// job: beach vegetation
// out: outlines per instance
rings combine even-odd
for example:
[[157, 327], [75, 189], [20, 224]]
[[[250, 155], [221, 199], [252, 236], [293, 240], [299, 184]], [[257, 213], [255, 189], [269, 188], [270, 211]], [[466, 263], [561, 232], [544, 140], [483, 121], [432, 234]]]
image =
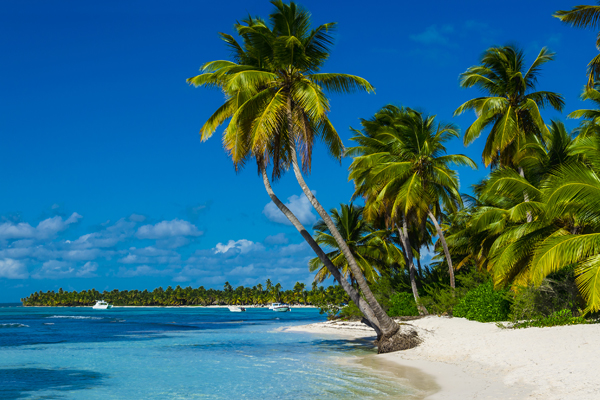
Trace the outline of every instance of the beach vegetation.
[[416, 303], [413, 296], [407, 292], [398, 292], [391, 296], [390, 301], [391, 305], [388, 312], [390, 316], [396, 317], [399, 316], [418, 316], [419, 314]]
[[568, 309], [564, 309], [553, 313], [545, 317], [540, 317], [528, 320], [517, 322], [512, 325], [512, 328], [519, 329], [519, 328], [540, 327], [546, 327], [570, 325], [585, 324], [594, 323], [596, 322], [585, 318], [581, 315], [575, 316], [572, 311]]
[[440, 223], [445, 213], [454, 211], [462, 204], [456, 171], [451, 169], [451, 165], [468, 166], [476, 169], [476, 164], [467, 156], [460, 154], [446, 154], [445, 142], [459, 135], [457, 127], [451, 124], [438, 122], [434, 116], [406, 107], [386, 105], [371, 118], [361, 120], [362, 130], [352, 130], [356, 134], [350, 139], [357, 144], [345, 153], [352, 158], [349, 177], [355, 184], [354, 198], [363, 198], [365, 202], [365, 216], [368, 220], [379, 221], [387, 228], [396, 234], [397, 242], [410, 277], [411, 289], [420, 314], [428, 314], [427, 310], [420, 301], [417, 282], [418, 271], [415, 261], [418, 250], [430, 241], [432, 229], [438, 237], [446, 256], [451, 286], [455, 285], [451, 258]]
[[462, 317], [471, 320], [481, 322], [488, 322], [507, 321], [510, 311], [510, 304], [508, 297], [507, 290], [495, 290], [492, 281], [488, 281], [471, 290], [461, 299], [454, 309], [454, 317]]
[[79, 291], [58, 291], [36, 292], [21, 300], [24, 306], [93, 306], [97, 300], [104, 300], [116, 306], [192, 306], [231, 305], [262, 306], [275, 302], [282, 302], [294, 305], [311, 305], [319, 307], [325, 304], [345, 304], [349, 299], [344, 290], [337, 285], [326, 288], [315, 284], [308, 291], [305, 284], [297, 282], [292, 289], [284, 289], [280, 283], [273, 284], [269, 279], [263, 289], [262, 283], [252, 287], [239, 286], [234, 289], [227, 281], [223, 290], [211, 289], [206, 289], [202, 286], [195, 288], [190, 287], [182, 288], [180, 286], [163, 288], [159, 287], [151, 291], [145, 290], [113, 290], [100, 292], [94, 289]]

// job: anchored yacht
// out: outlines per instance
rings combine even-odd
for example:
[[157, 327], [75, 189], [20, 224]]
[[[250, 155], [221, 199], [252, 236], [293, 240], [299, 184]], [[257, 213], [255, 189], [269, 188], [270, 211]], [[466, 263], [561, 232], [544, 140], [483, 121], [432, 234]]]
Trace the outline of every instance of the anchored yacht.
[[98, 310], [103, 310], [112, 308], [112, 305], [103, 300], [99, 300], [101, 301], [97, 301], [95, 305], [91, 308]]

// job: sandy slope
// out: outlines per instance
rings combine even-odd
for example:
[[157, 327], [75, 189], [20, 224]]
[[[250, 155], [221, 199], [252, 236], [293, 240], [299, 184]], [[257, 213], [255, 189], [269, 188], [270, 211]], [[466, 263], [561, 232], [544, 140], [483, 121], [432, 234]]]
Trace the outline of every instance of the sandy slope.
[[[484, 324], [459, 318], [433, 317], [408, 322], [404, 329], [416, 329], [424, 342], [417, 348], [401, 352], [375, 356], [401, 365], [418, 368], [434, 377], [442, 391], [426, 398], [431, 399], [555, 399], [566, 400], [570, 399], [585, 400], [600, 399], [600, 374], [596, 366], [600, 361], [600, 324], [512, 330], [499, 328], [493, 323]], [[356, 337], [369, 337], [374, 333], [361, 323], [322, 323], [288, 329], [322, 333], [330, 333]]]

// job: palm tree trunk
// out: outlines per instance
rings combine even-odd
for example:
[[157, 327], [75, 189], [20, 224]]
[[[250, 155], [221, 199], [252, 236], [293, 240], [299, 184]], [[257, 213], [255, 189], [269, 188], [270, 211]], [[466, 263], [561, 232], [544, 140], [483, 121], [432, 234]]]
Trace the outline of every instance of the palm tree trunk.
[[363, 274], [349, 248], [335, 226], [329, 215], [318, 201], [308, 187], [302, 175], [297, 159], [296, 146], [293, 133], [293, 126], [291, 97], [288, 95], [288, 106], [287, 110], [288, 126], [288, 133], [290, 144], [290, 150], [293, 168], [296, 178], [304, 193], [326, 225], [339, 246], [346, 259], [362, 293], [375, 315], [384, 338], [390, 338], [399, 331], [399, 325], [394, 322], [387, 314], [376, 300]]
[[403, 246], [404, 247], [405, 259], [409, 267], [410, 281], [413, 294], [418, 310], [421, 315], [428, 315], [428, 311], [420, 302], [420, 298], [418, 293], [418, 289], [416, 283], [415, 274], [416, 270], [413, 259], [413, 254], [412, 249], [408, 235], [407, 223], [405, 216], [402, 216], [402, 228], [398, 228], [399, 235]]
[[382, 332], [377, 318], [369, 305], [341, 274], [317, 243], [286, 205], [281, 202], [272, 189], [264, 166], [260, 165], [263, 182], [269, 196], [273, 202], [288, 219], [298, 231], [330, 272], [334, 278], [342, 287], [364, 315], [367, 320], [369, 325], [376, 331], [378, 338], [381, 336]]
[[435, 227], [441, 242], [446, 258], [449, 269], [450, 279], [450, 285], [452, 289], [455, 289], [455, 280], [452, 261], [451, 258], [445, 237], [441, 228], [437, 221], [437, 220], [433, 213], [429, 209], [428, 211], [429, 216], [433, 223]]
[[[518, 169], [519, 175], [523, 178], [525, 178], [524, 170], [523, 168], [519, 166]], [[533, 218], [530, 212], [528, 211], [526, 214], [527, 222], [532, 222]], [[529, 197], [526, 191], [523, 192], [524, 200], [525, 202], [529, 202]]]

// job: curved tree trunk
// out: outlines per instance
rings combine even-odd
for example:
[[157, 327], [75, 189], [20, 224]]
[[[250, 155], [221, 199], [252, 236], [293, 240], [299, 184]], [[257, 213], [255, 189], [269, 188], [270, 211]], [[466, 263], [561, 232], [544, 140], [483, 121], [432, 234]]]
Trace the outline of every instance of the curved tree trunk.
[[[399, 326], [391, 319], [379, 304], [375, 298], [361, 270], [347, 245], [328, 214], [317, 200], [306, 184], [301, 173], [297, 160], [295, 148], [291, 148], [292, 158], [292, 164], [297, 179], [303, 191], [319, 215], [323, 220], [338, 244], [348, 263], [354, 277], [367, 302], [373, 311], [379, 323], [383, 336], [388, 337], [392, 336], [399, 330]], [[295, 146], [291, 142], [290, 146]]]
[[453, 266], [451, 258], [445, 237], [441, 228], [436, 219], [434, 215], [431, 211], [428, 211], [430, 219], [431, 219], [435, 227], [441, 242], [446, 258], [449, 269], [450, 279], [450, 284], [452, 289], [455, 289], [455, 280]]
[[399, 330], [399, 325], [394, 322], [387, 314], [376, 300], [361, 270], [347, 245], [335, 226], [329, 215], [310, 190], [305, 182], [297, 160], [296, 145], [293, 133], [292, 104], [291, 96], [288, 96], [287, 112], [288, 132], [292, 165], [296, 178], [304, 193], [326, 225], [329, 229], [345, 257], [361, 291], [376, 317], [382, 334], [384, 338], [389, 338], [396, 334]]
[[398, 228], [399, 235], [404, 248], [405, 260], [408, 263], [412, 292], [420, 314], [423, 315], [428, 315], [428, 311], [420, 302], [420, 298], [418, 293], [418, 289], [416, 283], [415, 274], [416, 270], [413, 259], [413, 254], [412, 249], [408, 235], [407, 225], [405, 216], [402, 216], [402, 228]]
[[339, 283], [359, 309], [364, 315], [369, 325], [376, 331], [379, 340], [382, 334], [378, 320], [369, 305], [341, 274], [317, 243], [286, 205], [281, 202], [272, 189], [265, 168], [261, 164], [260, 168], [264, 185], [272, 201], [288, 219], [298, 231], [324, 264], [333, 276], [335, 280]]

